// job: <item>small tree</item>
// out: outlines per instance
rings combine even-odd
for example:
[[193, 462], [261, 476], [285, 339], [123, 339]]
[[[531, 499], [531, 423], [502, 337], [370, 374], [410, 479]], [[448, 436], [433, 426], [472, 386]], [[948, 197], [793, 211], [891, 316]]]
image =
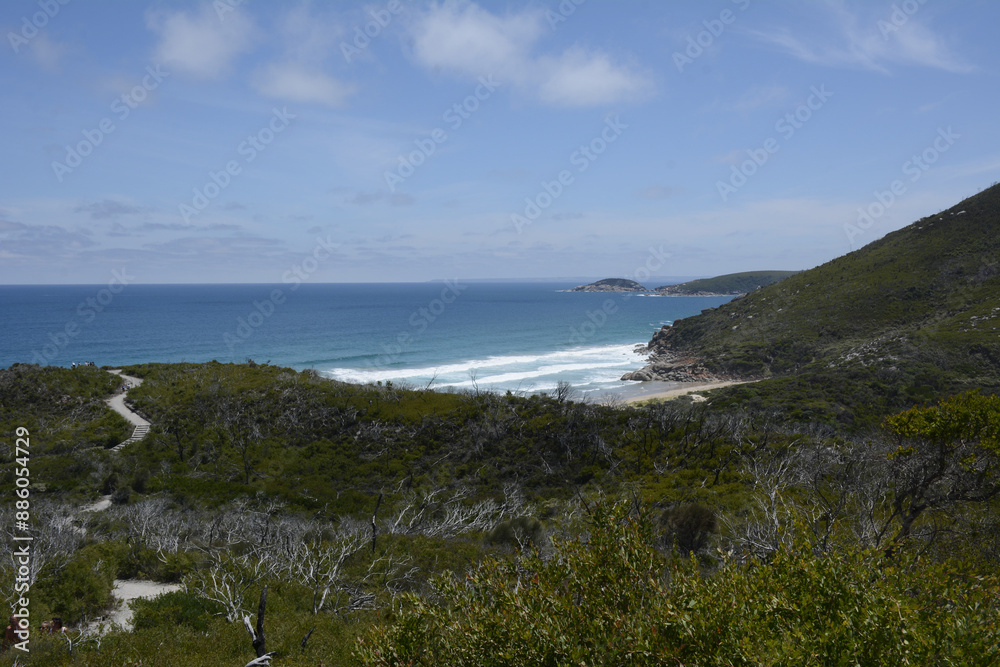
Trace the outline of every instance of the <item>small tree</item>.
[[896, 450], [889, 456], [896, 465], [893, 477], [892, 518], [898, 520], [900, 526], [891, 541], [890, 550], [899, 542], [909, 536], [917, 519], [928, 510], [945, 508], [960, 503], [989, 501], [1000, 493], [1000, 397], [983, 395], [974, 391], [943, 400], [937, 406], [912, 409], [886, 419], [885, 426], [895, 439]]

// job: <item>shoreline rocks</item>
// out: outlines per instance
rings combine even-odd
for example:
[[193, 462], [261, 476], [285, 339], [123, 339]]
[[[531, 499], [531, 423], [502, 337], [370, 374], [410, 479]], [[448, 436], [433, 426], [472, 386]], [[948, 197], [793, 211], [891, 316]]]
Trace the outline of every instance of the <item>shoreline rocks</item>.
[[635, 351], [640, 354], [649, 354], [647, 365], [637, 370], [626, 373], [619, 379], [623, 381], [653, 381], [701, 383], [742, 379], [718, 374], [708, 369], [700, 358], [688, 352], [671, 349], [670, 340], [674, 331], [671, 325], [665, 325], [653, 335], [648, 345], [643, 348], [637, 347]]
[[623, 381], [655, 381], [678, 382], [708, 382], [726, 380], [730, 378], [720, 376], [712, 372], [703, 365], [700, 359], [686, 355], [663, 353], [652, 353], [647, 365], [640, 369], [626, 373], [619, 379]]

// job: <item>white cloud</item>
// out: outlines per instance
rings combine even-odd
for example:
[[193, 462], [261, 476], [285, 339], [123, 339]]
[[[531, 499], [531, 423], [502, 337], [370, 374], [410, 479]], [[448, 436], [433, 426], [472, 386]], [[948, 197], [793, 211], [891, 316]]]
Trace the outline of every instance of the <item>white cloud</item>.
[[925, 26], [918, 24], [905, 26], [888, 38], [890, 42], [895, 41], [897, 45], [896, 51], [890, 50], [886, 57], [900, 62], [909, 63], [961, 73], [972, 71], [972, 67], [950, 52], [946, 44]]
[[265, 96], [294, 102], [322, 104], [334, 108], [343, 106], [346, 100], [355, 90], [354, 85], [341, 82], [321, 72], [293, 63], [267, 65], [258, 70], [253, 79], [253, 84], [259, 93]]
[[227, 72], [238, 55], [250, 49], [255, 32], [254, 24], [239, 10], [220, 15], [213, 10], [211, 5], [206, 4], [195, 14], [180, 12], [148, 13], [147, 26], [160, 35], [160, 42], [155, 46], [154, 58], [163, 64], [199, 78], [216, 78]]
[[411, 26], [416, 60], [425, 67], [472, 77], [495, 75], [500, 81], [525, 90], [547, 104], [558, 106], [594, 106], [638, 98], [652, 87], [648, 77], [633, 67], [616, 63], [606, 54], [573, 46], [558, 55], [533, 55], [532, 51], [546, 31], [545, 15], [541, 10], [530, 9], [502, 16], [490, 12], [467, 0], [449, 0], [441, 5], [435, 5]]
[[568, 50], [558, 59], [542, 58], [540, 63], [544, 78], [540, 84], [539, 93], [542, 101], [559, 106], [592, 106], [640, 97], [648, 89], [649, 83], [646, 78], [625, 68], [614, 65], [606, 55], [601, 53], [589, 54], [582, 49], [574, 47]]
[[278, 61], [257, 68], [252, 78], [252, 85], [261, 95], [292, 102], [323, 105], [334, 108], [342, 107], [357, 88], [354, 84], [344, 82], [324, 72], [324, 65], [343, 33], [343, 29], [336, 17], [314, 14], [312, 5], [305, 3], [289, 10], [277, 23], [284, 54]]
[[953, 72], [970, 72], [973, 68], [951, 52], [946, 43], [926, 26], [920, 23], [920, 16], [911, 16], [901, 26], [891, 23], [891, 16], [868, 15], [864, 22], [839, 2], [828, 2], [818, 10], [825, 11], [828, 16], [817, 19], [813, 25], [830, 26], [826, 35], [804, 34], [799, 28], [794, 35], [786, 27], [766, 30], [744, 30], [745, 34], [785, 52], [802, 61], [824, 66], [868, 69], [887, 74], [889, 64], [921, 66]]
[[526, 78], [529, 63], [528, 54], [532, 46], [543, 33], [543, 14], [529, 10], [513, 16], [498, 17], [470, 2], [455, 0], [431, 8], [414, 27], [414, 54], [419, 62], [427, 67], [454, 71], [475, 77], [490, 74], [502, 75], [519, 82]]

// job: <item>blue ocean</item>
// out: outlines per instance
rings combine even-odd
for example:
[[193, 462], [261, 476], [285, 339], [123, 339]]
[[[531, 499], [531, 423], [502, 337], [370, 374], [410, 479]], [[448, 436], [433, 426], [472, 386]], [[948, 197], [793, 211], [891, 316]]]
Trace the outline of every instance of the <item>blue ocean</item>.
[[561, 291], [580, 283], [494, 283], [445, 281], [424, 283], [387, 284], [213, 285], [0, 286], [3, 325], [0, 329], [0, 368], [19, 362], [64, 366], [85, 362], [114, 366], [146, 362], [242, 362], [250, 360], [298, 369], [314, 369], [330, 378], [357, 383], [392, 382], [396, 385], [458, 391], [472, 389], [532, 393], [553, 390], [559, 381], [568, 382], [580, 396], [630, 391], [619, 376], [643, 365], [644, 357], [633, 351], [663, 325], [728, 301], [730, 297], [669, 297]]

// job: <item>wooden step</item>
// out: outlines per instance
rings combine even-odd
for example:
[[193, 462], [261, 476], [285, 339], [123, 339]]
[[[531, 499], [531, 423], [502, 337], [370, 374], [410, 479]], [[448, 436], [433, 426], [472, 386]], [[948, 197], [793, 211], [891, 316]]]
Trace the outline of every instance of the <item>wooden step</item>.
[[134, 427], [132, 435], [126, 440], [111, 448], [111, 451], [119, 451], [127, 445], [142, 439], [148, 434], [150, 427], [149, 425], [138, 425]]

